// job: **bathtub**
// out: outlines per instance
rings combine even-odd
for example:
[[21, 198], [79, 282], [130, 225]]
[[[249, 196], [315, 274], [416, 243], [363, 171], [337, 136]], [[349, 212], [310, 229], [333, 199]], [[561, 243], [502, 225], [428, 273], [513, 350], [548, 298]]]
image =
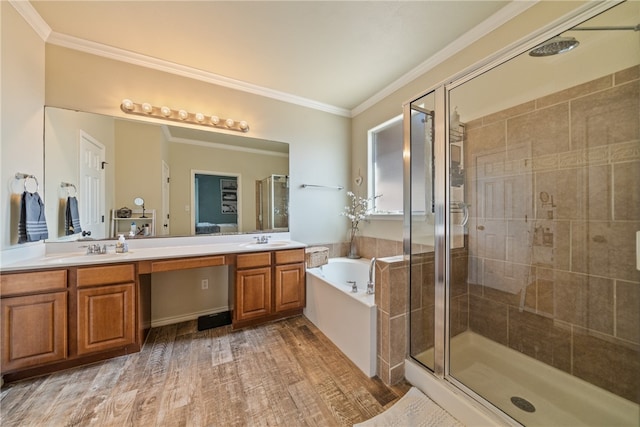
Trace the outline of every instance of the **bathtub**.
[[[352, 362], [368, 376], [372, 377], [376, 375], [376, 310], [373, 294], [367, 294], [366, 289], [369, 271], [369, 260], [354, 260], [346, 258], [330, 258], [328, 264], [318, 268], [307, 269], [306, 282], [306, 307], [303, 314], [326, 335]], [[358, 293], [351, 293], [351, 285], [346, 282], [356, 280]]]

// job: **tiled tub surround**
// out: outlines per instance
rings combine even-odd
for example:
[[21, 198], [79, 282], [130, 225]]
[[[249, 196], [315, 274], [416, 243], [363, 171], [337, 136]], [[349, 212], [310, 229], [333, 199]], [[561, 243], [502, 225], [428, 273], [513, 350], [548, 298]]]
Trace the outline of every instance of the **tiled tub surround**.
[[377, 367], [378, 377], [387, 385], [395, 384], [404, 378], [404, 362], [406, 355], [409, 322], [408, 317], [408, 268], [403, 256], [377, 259], [375, 277], [375, 300], [377, 308]]
[[[378, 309], [378, 367], [379, 377], [387, 384], [395, 384], [404, 377], [404, 363], [408, 351], [415, 355], [423, 353], [434, 346], [435, 281], [434, 252], [425, 247], [413, 246], [410, 277], [410, 293], [408, 284], [409, 270], [409, 262], [402, 256], [378, 259], [376, 273], [376, 302]], [[467, 262], [467, 250], [463, 248], [452, 249], [451, 259], [452, 271], [450, 312], [452, 333], [456, 335], [468, 329], [468, 286], [466, 282]], [[433, 359], [430, 364], [433, 368]]]
[[[475, 195], [470, 201], [468, 327], [475, 332], [632, 401], [640, 403], [640, 272], [635, 269], [635, 231], [640, 229], [640, 67], [637, 66], [467, 123], [467, 139], [465, 146], [467, 193]], [[464, 307], [455, 303], [452, 329], [454, 333], [465, 327]]]
[[[356, 246], [361, 257], [367, 259], [389, 257], [400, 255], [403, 253], [402, 241], [398, 241], [364, 236], [356, 236]], [[347, 257], [349, 249], [349, 242], [342, 242], [340, 243], [317, 243], [309, 246], [320, 246], [329, 248], [329, 258]]]

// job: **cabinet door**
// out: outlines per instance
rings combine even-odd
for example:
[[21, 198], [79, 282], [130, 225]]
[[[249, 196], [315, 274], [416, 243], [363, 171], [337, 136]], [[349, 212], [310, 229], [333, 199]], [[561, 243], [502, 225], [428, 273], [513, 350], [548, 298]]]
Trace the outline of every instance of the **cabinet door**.
[[295, 263], [297, 264], [279, 265], [275, 266], [275, 311], [278, 312], [291, 309], [303, 308], [305, 305], [305, 274], [304, 263]]
[[5, 298], [1, 300], [2, 324], [2, 338], [1, 365], [3, 373], [13, 370], [66, 359], [67, 353], [67, 292], [57, 292], [45, 294], [29, 296]]
[[271, 314], [271, 268], [268, 267], [243, 270], [238, 270], [236, 274], [236, 298], [235, 315], [237, 320], [245, 320], [257, 318]]
[[123, 284], [82, 289], [78, 290], [78, 325], [77, 346], [79, 355], [121, 347], [135, 342], [135, 304], [134, 283], [127, 283]]

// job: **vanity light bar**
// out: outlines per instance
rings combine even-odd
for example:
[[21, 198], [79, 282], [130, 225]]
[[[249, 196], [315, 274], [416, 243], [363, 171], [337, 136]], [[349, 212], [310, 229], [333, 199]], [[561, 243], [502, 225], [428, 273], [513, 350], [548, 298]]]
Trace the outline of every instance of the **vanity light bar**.
[[166, 106], [159, 107], [153, 106], [148, 103], [136, 103], [128, 99], [124, 99], [120, 106], [121, 110], [125, 113], [151, 117], [160, 119], [169, 120], [204, 126], [225, 129], [242, 132], [249, 132], [249, 125], [245, 120], [237, 121], [231, 118], [224, 119], [214, 115], [208, 117], [202, 113], [190, 113], [183, 109], [177, 110], [172, 109]]

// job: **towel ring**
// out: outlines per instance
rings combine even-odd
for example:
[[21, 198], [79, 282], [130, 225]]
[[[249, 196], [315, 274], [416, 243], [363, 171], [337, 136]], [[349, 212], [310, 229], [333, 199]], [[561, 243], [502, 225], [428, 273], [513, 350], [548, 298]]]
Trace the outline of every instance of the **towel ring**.
[[69, 187], [72, 187], [74, 191], [73, 197], [74, 197], [78, 194], [77, 189], [75, 185], [71, 183], [61, 182], [60, 187], [61, 188], [66, 189], [67, 195], [67, 196], [72, 197], [72, 196], [70, 193]]
[[35, 182], [36, 186], [36, 190], [30, 193], [39, 192], [39, 183], [37, 179], [34, 175], [21, 173], [16, 173], [15, 178], [19, 180], [20, 179], [24, 179], [24, 190], [25, 192], [29, 192], [28, 188], [27, 187], [27, 183], [29, 179], [33, 179]]

